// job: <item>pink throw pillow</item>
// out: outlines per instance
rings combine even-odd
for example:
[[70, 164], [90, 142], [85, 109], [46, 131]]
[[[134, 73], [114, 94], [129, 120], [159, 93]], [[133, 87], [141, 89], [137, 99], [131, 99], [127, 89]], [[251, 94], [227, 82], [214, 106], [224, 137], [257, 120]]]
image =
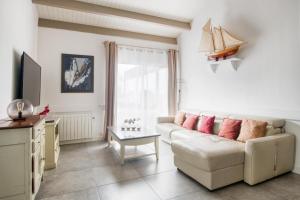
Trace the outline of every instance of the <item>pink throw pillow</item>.
[[241, 127], [242, 120], [228, 119], [230, 118], [224, 118], [223, 121], [222, 126], [219, 132], [218, 136], [228, 138], [226, 139], [231, 139], [236, 140], [239, 134]]
[[183, 127], [190, 130], [193, 130], [197, 122], [199, 116], [197, 115], [190, 115], [192, 114], [188, 115], [187, 116], [182, 126]]
[[201, 119], [198, 125], [197, 130], [203, 133], [213, 134], [211, 133], [213, 133], [213, 129], [214, 125], [215, 116], [203, 116], [205, 115], [201, 116]]

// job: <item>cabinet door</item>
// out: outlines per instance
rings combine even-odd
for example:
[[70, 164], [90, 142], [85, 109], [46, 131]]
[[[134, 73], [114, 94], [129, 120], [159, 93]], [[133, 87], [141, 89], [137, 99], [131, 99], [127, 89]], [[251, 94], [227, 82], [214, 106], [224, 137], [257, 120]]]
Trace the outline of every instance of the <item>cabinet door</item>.
[[35, 194], [36, 194], [39, 188], [41, 179], [41, 172], [40, 168], [41, 162], [41, 145], [37, 145], [36, 147], [36, 151], [34, 155], [33, 156], [32, 161], [33, 165], [32, 172], [32, 180], [33, 178], [32, 185], [32, 193]]

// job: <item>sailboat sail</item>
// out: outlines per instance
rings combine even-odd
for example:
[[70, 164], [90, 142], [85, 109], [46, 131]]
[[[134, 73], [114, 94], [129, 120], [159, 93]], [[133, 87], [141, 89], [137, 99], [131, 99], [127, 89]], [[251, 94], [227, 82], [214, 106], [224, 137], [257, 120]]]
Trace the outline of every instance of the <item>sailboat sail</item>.
[[211, 30], [211, 21], [209, 18], [209, 20], [203, 28], [202, 30], [203, 30], [200, 46], [200, 51], [205, 52], [214, 52], [214, 48], [213, 37]]
[[225, 48], [230, 48], [235, 46], [239, 46], [243, 44], [244, 42], [234, 37], [228, 32], [226, 30], [222, 28], [221, 30], [222, 32], [223, 39], [225, 46]]
[[215, 51], [221, 51], [225, 49], [224, 43], [223, 40], [221, 31], [221, 27], [217, 28], [218, 27], [214, 27], [212, 31], [214, 41]]

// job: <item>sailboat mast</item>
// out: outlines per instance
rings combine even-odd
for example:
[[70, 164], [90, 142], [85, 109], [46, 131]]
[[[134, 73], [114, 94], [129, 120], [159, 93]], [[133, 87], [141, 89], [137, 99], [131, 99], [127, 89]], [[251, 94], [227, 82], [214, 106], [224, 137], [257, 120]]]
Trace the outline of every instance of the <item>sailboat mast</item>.
[[219, 25], [220, 29], [220, 30], [222, 41], [224, 48], [225, 49], [226, 49], [226, 45], [224, 39], [222, 31], [222, 27], [220, 26]]
[[212, 29], [212, 25], [210, 28], [210, 31], [212, 35], [211, 39], [212, 37], [212, 41], [214, 52], [216, 51], [215, 42], [213, 33]]

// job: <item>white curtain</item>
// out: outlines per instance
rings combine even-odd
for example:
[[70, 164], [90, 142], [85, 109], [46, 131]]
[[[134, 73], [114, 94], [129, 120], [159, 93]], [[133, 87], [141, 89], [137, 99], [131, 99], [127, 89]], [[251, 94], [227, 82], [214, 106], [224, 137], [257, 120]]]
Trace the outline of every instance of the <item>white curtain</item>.
[[132, 118], [140, 118], [141, 127], [149, 130], [154, 130], [157, 116], [168, 115], [168, 61], [167, 50], [163, 50], [123, 46], [118, 46], [118, 58], [116, 94], [116, 120], [118, 126], [122, 126], [125, 119]]

